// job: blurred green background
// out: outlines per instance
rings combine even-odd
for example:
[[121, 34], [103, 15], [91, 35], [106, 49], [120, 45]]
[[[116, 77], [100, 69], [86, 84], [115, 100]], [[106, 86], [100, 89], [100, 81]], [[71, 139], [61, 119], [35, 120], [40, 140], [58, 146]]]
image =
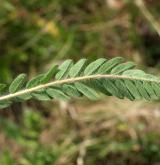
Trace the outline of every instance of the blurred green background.
[[[139, 67], [158, 75], [160, 68], [160, 27], [159, 23], [160, 19], [160, 0], [50, 0], [0, 0], [0, 82], [10, 83], [16, 75], [23, 72], [28, 74], [29, 79], [40, 72], [45, 72], [54, 63], [60, 63], [69, 58], [76, 60], [83, 58], [93, 60], [101, 57], [110, 58], [117, 56], [122, 56], [129, 60], [135, 61]], [[92, 102], [85, 99], [73, 100], [69, 102], [40, 102], [32, 100], [25, 103], [18, 103], [7, 109], [0, 111], [0, 165], [92, 165], [141, 165], [160, 164], [160, 102], [152, 102], [120, 100], [114, 98], [106, 97], [100, 101]]]

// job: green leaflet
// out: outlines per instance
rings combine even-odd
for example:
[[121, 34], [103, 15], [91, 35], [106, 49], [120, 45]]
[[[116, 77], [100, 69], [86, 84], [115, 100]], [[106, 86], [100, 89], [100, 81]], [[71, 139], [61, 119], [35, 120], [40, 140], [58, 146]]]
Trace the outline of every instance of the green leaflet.
[[40, 81], [42, 84], [49, 82], [51, 79], [52, 81], [52, 79], [56, 73], [58, 69], [58, 65], [55, 65], [55, 63], [52, 67], [44, 76]]
[[7, 100], [8, 101], [0, 101], [0, 109], [2, 109], [6, 108], [10, 106], [12, 102]]
[[97, 69], [107, 60], [103, 58], [101, 58], [89, 64], [84, 71], [84, 75], [91, 75], [95, 73], [96, 73]]
[[153, 89], [156, 94], [157, 97], [160, 98], [160, 85], [156, 83], [151, 83], [151, 85]]
[[135, 84], [138, 90], [142, 97], [146, 99], [146, 100], [150, 100], [150, 97], [143, 85], [143, 83], [139, 81], [135, 81]]
[[68, 74], [70, 69], [73, 65], [73, 61], [71, 60], [66, 60], [65, 62], [60, 65], [58, 69], [59, 69], [59, 71], [56, 75], [55, 78], [58, 80], [63, 79], [68, 77]]
[[138, 89], [137, 89], [135, 84], [133, 84], [135, 83], [129, 80], [124, 80], [125, 85], [130, 92], [133, 96], [134, 98], [138, 100], [142, 98], [141, 94], [140, 94]]
[[124, 97], [123, 93], [120, 92], [118, 88], [114, 85], [114, 81], [112, 80], [107, 79], [103, 81], [103, 84], [107, 91], [108, 91], [113, 95], [121, 99], [125, 98]]
[[10, 93], [14, 93], [21, 89], [24, 85], [26, 81], [26, 74], [21, 74], [17, 76], [13, 81], [9, 87], [9, 91]]
[[80, 97], [82, 95], [77, 89], [74, 85], [75, 84], [67, 84], [63, 85], [63, 90], [68, 96], [73, 97]]
[[70, 99], [70, 97], [68, 96], [63, 92], [59, 89], [53, 88], [48, 88], [46, 91], [49, 96], [53, 98], [58, 100], [58, 99], [66, 101]]
[[132, 62], [128, 62], [126, 63], [120, 64], [113, 68], [111, 72], [111, 74], [120, 74], [129, 69], [131, 69], [135, 67], [135, 64]]
[[107, 92], [107, 90], [103, 85], [101, 81], [102, 80], [91, 80], [93, 81], [88, 81], [87, 84], [88, 85], [94, 89], [108, 96], [112, 96], [111, 92], [110, 94], [108, 90]]
[[99, 99], [99, 95], [97, 93], [94, 89], [89, 87], [86, 85], [82, 83], [77, 82], [76, 81], [75, 86], [78, 90], [79, 91], [84, 95], [90, 99], [93, 100], [98, 100]]
[[158, 98], [154, 90], [151, 85], [147, 82], [143, 82], [143, 85], [145, 89], [148, 93], [151, 99], [155, 100], [159, 99]]
[[[41, 84], [41, 80], [44, 78], [44, 74], [41, 74], [37, 76], [32, 79], [27, 83], [26, 88], [31, 88], [37, 86]], [[21, 100], [27, 100], [31, 98], [32, 98], [32, 96], [37, 99], [39, 100], [43, 100], [41, 98], [43, 97], [44, 99], [43, 93], [41, 93], [42, 96], [40, 96], [40, 95], [37, 91], [35, 92], [33, 92], [30, 94], [23, 95], [19, 97]], [[44, 91], [45, 90], [42, 90], [38, 92], [42, 92]], [[46, 100], [45, 98], [44, 100]]]
[[39, 91], [41, 92], [32, 93], [33, 98], [34, 98], [41, 101], [47, 101], [51, 100], [51, 97], [44, 91]]
[[29, 94], [24, 94], [20, 96], [17, 97], [17, 99], [21, 100], [19, 101], [24, 101], [28, 100], [32, 98], [32, 95], [28, 93]]
[[26, 88], [31, 88], [41, 84], [41, 81], [44, 76], [44, 74], [41, 74], [37, 76], [32, 79], [27, 83]]
[[146, 73], [144, 71], [136, 69], [131, 69], [124, 71], [122, 75], [133, 77], [141, 77], [141, 78], [146, 76]]
[[82, 59], [80, 60], [75, 64], [73, 65], [75, 66], [72, 66], [69, 72], [70, 77], [75, 77], [80, 76], [80, 75], [82, 72], [82, 70], [83, 72], [86, 65], [87, 60], [86, 59]]
[[120, 57], [115, 57], [117, 58], [114, 58], [105, 62], [106, 63], [102, 64], [98, 70], [98, 74], [102, 74], [109, 73], [112, 69], [113, 68], [117, 65], [124, 61], [124, 58]]
[[134, 97], [127, 88], [122, 80], [116, 80], [115, 83], [116, 87], [119, 89], [120, 93], [122, 93], [124, 96], [132, 101], [135, 99]]

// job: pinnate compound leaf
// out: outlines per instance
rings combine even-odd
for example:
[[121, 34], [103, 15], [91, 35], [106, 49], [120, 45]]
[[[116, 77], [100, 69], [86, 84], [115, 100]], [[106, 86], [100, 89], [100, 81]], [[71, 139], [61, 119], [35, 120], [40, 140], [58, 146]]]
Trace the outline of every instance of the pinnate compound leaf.
[[[9, 106], [14, 102], [21, 102], [32, 98], [45, 101], [53, 99], [58, 99], [67, 101], [71, 98], [85, 96], [91, 100], [95, 100], [99, 99], [100, 93], [104, 94], [108, 96], [115, 96], [121, 99], [127, 98], [131, 100], [140, 100], [138, 99], [155, 100], [160, 99], [160, 78], [157, 77], [151, 74], [148, 74], [141, 70], [137, 69], [133, 69], [135, 64], [131, 62], [124, 63], [124, 59], [121, 57], [117, 57], [109, 60], [102, 58], [94, 61], [89, 64], [86, 59], [82, 59], [74, 64], [72, 60], [67, 60], [59, 66], [55, 65], [45, 74], [41, 74], [33, 78], [26, 84], [26, 74], [21, 74], [14, 79], [10, 86], [4, 84], [0, 84], [0, 94], [3, 96], [0, 96], [0, 109], [5, 108]], [[7, 90], [9, 92], [7, 95]]]

